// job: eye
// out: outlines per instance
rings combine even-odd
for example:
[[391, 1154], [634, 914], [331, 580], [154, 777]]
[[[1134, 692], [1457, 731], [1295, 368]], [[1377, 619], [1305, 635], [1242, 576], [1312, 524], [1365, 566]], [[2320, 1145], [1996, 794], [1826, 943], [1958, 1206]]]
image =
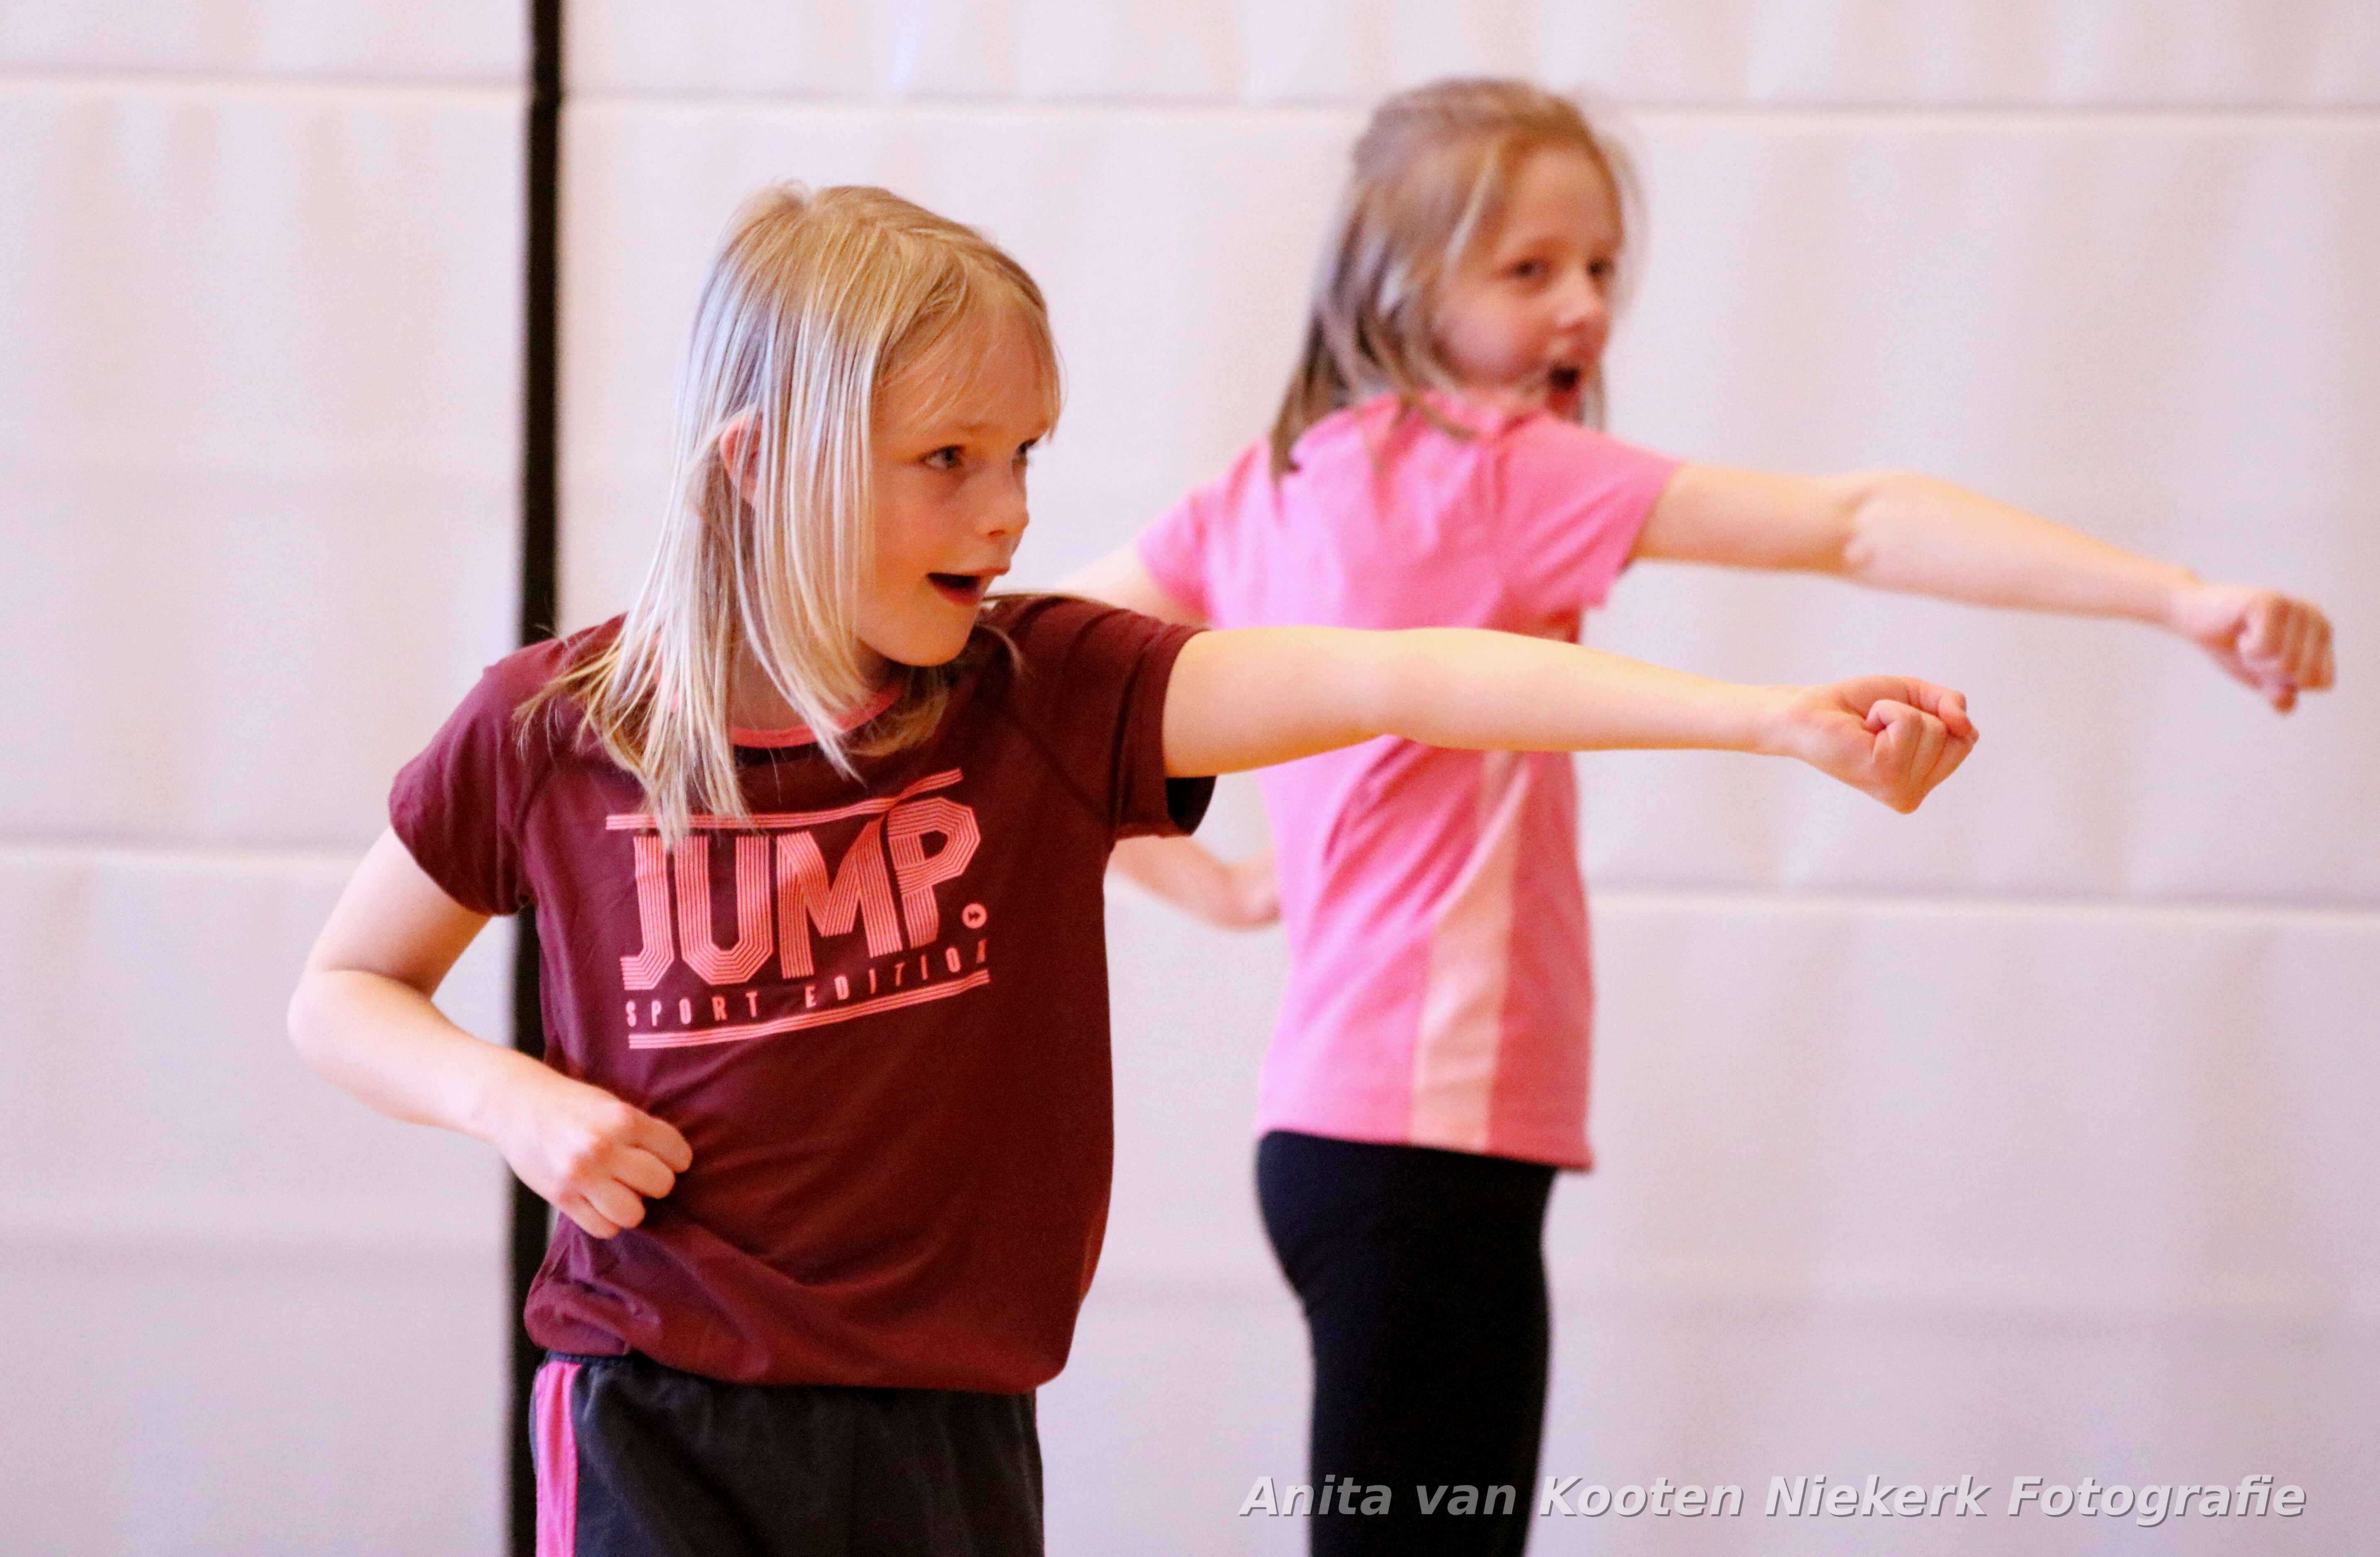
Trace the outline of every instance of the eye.
[[1609, 286], [1617, 276], [1617, 261], [1610, 258], [1599, 258], [1589, 262], [1587, 268], [1587, 274], [1590, 280], [1599, 286]]
[[1029, 466], [1032, 455], [1038, 446], [1038, 440], [1028, 440], [1017, 446], [1014, 457], [1014, 462], [1017, 467], [1022, 468]]
[[964, 450], [958, 445], [953, 444], [937, 448], [924, 456], [924, 463], [930, 468], [940, 469], [957, 469], [964, 462]]
[[1517, 262], [1508, 267], [1506, 274], [1515, 280], [1531, 283], [1546, 279], [1550, 273], [1550, 265], [1542, 259], [1532, 258]]

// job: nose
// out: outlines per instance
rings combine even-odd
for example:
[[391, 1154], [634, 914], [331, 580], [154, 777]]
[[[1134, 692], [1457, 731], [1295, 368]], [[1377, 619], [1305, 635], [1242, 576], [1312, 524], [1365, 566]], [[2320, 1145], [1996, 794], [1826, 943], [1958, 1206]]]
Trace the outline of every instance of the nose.
[[985, 538], [1005, 540], [1013, 548], [1030, 522], [1026, 493], [1026, 467], [1020, 459], [989, 483], [976, 515], [977, 529]]
[[1559, 305], [1559, 316], [1563, 325], [1599, 325], [1609, 322], [1609, 304], [1605, 286], [1582, 266], [1566, 274]]

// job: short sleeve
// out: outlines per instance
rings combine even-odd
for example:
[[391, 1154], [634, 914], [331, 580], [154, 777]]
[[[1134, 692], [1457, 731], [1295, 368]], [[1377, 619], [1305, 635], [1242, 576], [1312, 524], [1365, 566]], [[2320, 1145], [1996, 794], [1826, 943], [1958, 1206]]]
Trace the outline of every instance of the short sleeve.
[[1009, 636], [1022, 662], [1002, 698], [1073, 791], [1118, 836], [1191, 831], [1198, 824], [1212, 792], [1212, 778], [1168, 779], [1163, 761], [1163, 713], [1171, 675], [1179, 651], [1198, 630], [1097, 603], [1057, 596], [1019, 602], [991, 624]]
[[1201, 488], [1186, 495], [1136, 539], [1137, 554], [1155, 583], [1171, 598], [1203, 619], [1212, 615], [1208, 579], [1212, 518], [1217, 506], [1209, 488]]
[[493, 916], [514, 913], [528, 897], [519, 845], [517, 799], [527, 786], [525, 745], [517, 736], [515, 714], [524, 698], [543, 681], [525, 674], [524, 654], [492, 665], [424, 748], [398, 772], [390, 796], [390, 824], [417, 863], [455, 902], [476, 912]]
[[1505, 519], [1502, 540], [1508, 557], [1524, 565], [1512, 570], [1516, 586], [1529, 594], [1532, 608], [1555, 616], [1600, 604], [1632, 553], [1638, 533], [1680, 462], [1550, 416], [1535, 414], [1512, 426], [1500, 440], [1490, 477], [1498, 483], [1491, 502]]

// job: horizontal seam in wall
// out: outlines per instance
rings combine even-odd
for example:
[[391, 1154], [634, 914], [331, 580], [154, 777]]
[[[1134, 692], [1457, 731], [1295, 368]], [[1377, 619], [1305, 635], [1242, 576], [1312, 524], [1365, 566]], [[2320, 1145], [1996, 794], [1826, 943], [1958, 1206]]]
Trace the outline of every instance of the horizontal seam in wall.
[[384, 1235], [371, 1233], [243, 1235], [160, 1233], [152, 1229], [123, 1230], [102, 1225], [68, 1234], [51, 1229], [0, 1228], [6, 1253], [0, 1257], [0, 1274], [37, 1264], [153, 1262], [332, 1265], [382, 1267], [430, 1264], [458, 1264], [501, 1271], [505, 1245], [499, 1218], [492, 1211], [486, 1231], [432, 1235], [411, 1233]]
[[[1699, 118], [1816, 125], [1831, 119], [1856, 122], [1938, 119], [2061, 126], [2132, 122], [2143, 127], [2171, 128], [2195, 120], [2228, 125], [2248, 120], [2282, 128], [2296, 120], [2311, 128], [2380, 125], [2380, 104], [2202, 104], [1880, 103], [1633, 102], [1605, 99], [1622, 119], [1641, 123]], [[760, 111], [796, 108], [868, 112], [916, 109], [1060, 116], [1129, 113], [1180, 116], [1229, 114], [1360, 118], [1372, 100], [1251, 100], [1232, 98], [1082, 97], [777, 93], [660, 88], [574, 89], [565, 114], [608, 106], [685, 107], [723, 111]]]
[[[2316, 1333], [2370, 1333], [2380, 1328], [2369, 1289], [2338, 1284], [2249, 1294], [2228, 1290], [2219, 1279], [2202, 1276], [2178, 1283], [2182, 1290], [2130, 1290], [2082, 1283], [2010, 1283], [1953, 1277], [1925, 1283], [1840, 1278], [1825, 1283], [1747, 1274], [1726, 1278], [1583, 1262], [1548, 1254], [1548, 1274], [1556, 1310], [1581, 1313], [1659, 1309], [1674, 1313], [1823, 1320], [1923, 1319], [1957, 1324], [2014, 1321], [2087, 1326], [2154, 1324], [2204, 1325]], [[1092, 1300], [1095, 1320], [1136, 1307], [1229, 1299], [1260, 1302], [1289, 1298], [1275, 1270], [1236, 1258], [1220, 1268], [1210, 1260], [1196, 1265], [1165, 1255], [1109, 1252]]]
[[368, 845], [348, 850], [267, 845], [158, 844], [0, 839], [0, 869], [11, 865], [73, 866], [77, 865], [140, 866], [208, 869], [351, 870], [362, 858]]
[[2253, 899], [2188, 898], [2162, 899], [2107, 895], [1991, 894], [1978, 892], [1929, 894], [1855, 889], [1782, 889], [1767, 892], [1731, 888], [1603, 888], [1592, 892], [1595, 906], [1608, 909], [1852, 912], [1955, 917], [2000, 917], [2223, 921], [2297, 928], [2380, 930], [2380, 903], [2305, 904]]
[[123, 96], [226, 96], [351, 98], [363, 95], [488, 106], [517, 107], [527, 102], [527, 85], [501, 78], [467, 78], [450, 80], [336, 75], [303, 76], [262, 73], [152, 71], [84, 71], [0, 67], [0, 93], [32, 91]]
[[[2098, 894], [1995, 894], [1980, 892], [1948, 892], [1933, 894], [1858, 888], [1601, 887], [1592, 894], [1596, 906], [1609, 909], [1853, 912], [1928, 915], [2200, 919], [2352, 929], [2380, 929], [2380, 903], [2307, 904], [2255, 899], [2188, 898], [2162, 899]], [[145, 865], [188, 868], [352, 869], [366, 850], [298, 847], [0, 839], [0, 865]]]

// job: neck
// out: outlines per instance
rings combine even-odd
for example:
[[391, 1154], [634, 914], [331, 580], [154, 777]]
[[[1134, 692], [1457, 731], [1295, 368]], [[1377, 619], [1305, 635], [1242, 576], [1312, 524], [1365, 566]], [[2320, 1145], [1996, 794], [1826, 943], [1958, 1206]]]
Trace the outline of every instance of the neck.
[[[783, 696], [747, 645], [737, 649], [728, 712], [730, 723], [735, 728], [755, 730], [783, 730], [808, 722]], [[880, 687], [886, 679], [889, 664], [870, 651], [862, 651], [871, 686]]]

